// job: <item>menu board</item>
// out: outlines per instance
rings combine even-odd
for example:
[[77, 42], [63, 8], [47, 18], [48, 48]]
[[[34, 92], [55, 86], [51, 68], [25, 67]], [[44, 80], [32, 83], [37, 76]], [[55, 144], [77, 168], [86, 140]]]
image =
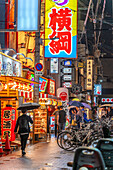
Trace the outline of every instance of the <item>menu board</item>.
[[21, 63], [17, 61], [12, 58], [12, 59], [6, 56], [0, 54], [0, 55], [1, 70], [0, 71], [1, 71], [1, 75], [10, 76], [14, 76], [21, 77]]

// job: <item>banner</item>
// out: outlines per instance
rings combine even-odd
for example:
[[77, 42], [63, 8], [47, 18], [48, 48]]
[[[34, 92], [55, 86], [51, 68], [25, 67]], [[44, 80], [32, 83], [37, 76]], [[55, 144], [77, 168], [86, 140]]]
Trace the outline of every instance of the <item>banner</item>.
[[87, 61], [87, 90], [92, 90], [93, 84], [93, 60], [89, 59]]
[[48, 58], [77, 58], [77, 0], [65, 0], [61, 1], [57, 0], [49, 1], [50, 0], [45, 0], [45, 57]]

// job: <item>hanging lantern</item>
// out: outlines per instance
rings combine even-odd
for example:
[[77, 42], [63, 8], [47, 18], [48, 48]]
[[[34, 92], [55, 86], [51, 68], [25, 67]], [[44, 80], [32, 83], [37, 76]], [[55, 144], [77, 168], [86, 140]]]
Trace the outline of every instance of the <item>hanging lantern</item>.
[[49, 105], [48, 107], [48, 111], [51, 111], [51, 107]]
[[13, 82], [13, 85], [11, 89], [16, 89], [16, 82]]
[[20, 83], [20, 88], [21, 90], [25, 90], [25, 85], [22, 83]]
[[20, 83], [18, 82], [16, 82], [16, 88], [19, 89], [20, 89]]
[[8, 85], [11, 89], [13, 87], [14, 83], [11, 79], [8, 83]]
[[3, 90], [6, 90], [7, 88], [7, 84], [3, 83]]
[[32, 91], [32, 87], [33, 86], [29, 85], [29, 91]]
[[28, 90], [28, 86], [29, 85], [25, 84], [25, 90]]

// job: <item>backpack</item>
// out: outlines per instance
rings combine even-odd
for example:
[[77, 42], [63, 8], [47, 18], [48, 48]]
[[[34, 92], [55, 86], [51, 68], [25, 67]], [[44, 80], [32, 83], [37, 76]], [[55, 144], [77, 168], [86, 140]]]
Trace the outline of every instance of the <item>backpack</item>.
[[21, 117], [19, 121], [19, 128], [22, 133], [29, 132], [29, 129], [27, 117]]

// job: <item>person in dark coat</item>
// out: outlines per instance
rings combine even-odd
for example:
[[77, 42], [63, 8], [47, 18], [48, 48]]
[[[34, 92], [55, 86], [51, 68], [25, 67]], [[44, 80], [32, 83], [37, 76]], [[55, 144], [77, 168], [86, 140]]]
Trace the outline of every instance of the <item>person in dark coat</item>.
[[17, 131], [17, 130], [19, 126], [18, 134], [20, 134], [21, 141], [21, 145], [22, 155], [24, 155], [27, 153], [25, 151], [27, 140], [29, 136], [30, 131], [29, 122], [32, 124], [33, 124], [33, 121], [30, 116], [26, 115], [27, 110], [22, 110], [23, 115], [22, 113], [22, 115], [18, 117], [14, 131], [16, 135]]
[[55, 115], [55, 137], [57, 137], [57, 131], [58, 127], [57, 122], [59, 111], [59, 107], [56, 107], [58, 108], [54, 111], [53, 115]]
[[62, 106], [60, 106], [60, 108], [58, 116], [59, 116], [58, 121], [59, 127], [59, 131], [65, 130], [66, 118], [66, 112], [64, 111]]

